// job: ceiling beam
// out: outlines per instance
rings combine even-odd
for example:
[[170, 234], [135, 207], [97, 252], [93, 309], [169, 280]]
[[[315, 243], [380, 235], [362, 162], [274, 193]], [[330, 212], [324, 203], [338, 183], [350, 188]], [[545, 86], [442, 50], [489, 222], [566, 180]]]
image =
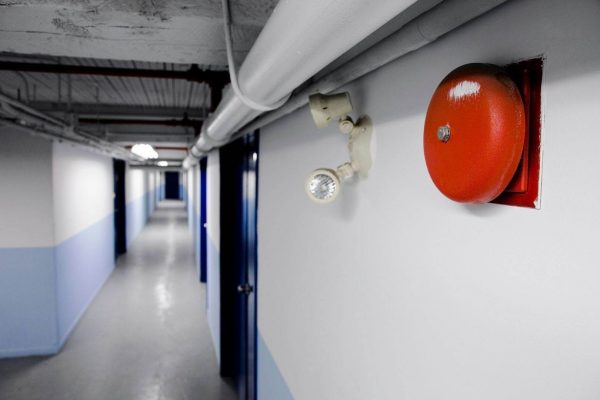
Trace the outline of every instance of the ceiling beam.
[[129, 117], [133, 118], [137, 117], [152, 118], [183, 118], [186, 114], [189, 118], [204, 119], [204, 115], [208, 115], [209, 109], [193, 108], [164, 107], [156, 106], [136, 106], [109, 104], [79, 103], [72, 104], [51, 102], [45, 101], [29, 102], [28, 105], [37, 110], [43, 112], [49, 112], [74, 113], [81, 117], [86, 118], [107, 117], [105, 118], [120, 117]]
[[105, 139], [110, 142], [115, 143], [179, 143], [190, 144], [196, 136], [192, 134], [151, 134], [119, 133], [111, 132], [106, 134]]
[[202, 120], [194, 120], [186, 118], [180, 119], [141, 119], [119, 118], [79, 118], [79, 123], [82, 124], [109, 125], [136, 125], [159, 126], [182, 127], [192, 127], [199, 130], [202, 125]]
[[92, 75], [122, 77], [152, 78], [157, 79], [175, 79], [184, 80], [201, 83], [206, 83], [220, 87], [224, 86], [229, 80], [229, 72], [223, 71], [201, 70], [197, 64], [192, 64], [189, 69], [182, 71], [163, 69], [146, 69], [87, 66], [60, 64], [22, 62], [0, 61], [0, 70], [28, 72], [80, 75]]

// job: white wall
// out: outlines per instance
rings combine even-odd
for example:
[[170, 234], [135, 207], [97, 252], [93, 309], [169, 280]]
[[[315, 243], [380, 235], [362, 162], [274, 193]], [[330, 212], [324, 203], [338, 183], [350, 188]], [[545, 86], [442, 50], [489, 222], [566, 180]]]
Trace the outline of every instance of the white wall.
[[93, 299], [113, 270], [115, 258], [114, 221], [114, 186], [113, 163], [112, 159], [68, 144], [54, 142], [53, 146], [53, 186], [56, 246], [54, 256], [56, 275], [50, 284], [56, 284], [59, 343], [59, 348], [64, 343]]
[[22, 131], [0, 126], [0, 340], [0, 358], [46, 354], [51, 354], [56, 351], [58, 340], [57, 317], [56, 273], [54, 251], [54, 221], [52, 187], [52, 142], [33, 137]]
[[35, 138], [24, 132], [1, 126], [0, 131], [0, 197], [0, 247], [6, 248], [15, 247], [45, 247], [54, 245], [52, 182], [52, 146], [51, 142]]
[[147, 171], [145, 175], [146, 177], [146, 188], [149, 193], [146, 200], [147, 202], [148, 216], [154, 211], [156, 205], [155, 202], [155, 197], [154, 192], [156, 185], [156, 173], [153, 171]]
[[113, 183], [112, 160], [65, 144], [61, 144], [30, 136], [27, 132], [15, 132], [3, 128], [0, 132], [2, 139], [0, 154], [0, 182], [3, 186], [0, 196], [1, 233], [0, 238], [0, 357], [54, 354], [60, 349], [85, 310], [112, 271], [114, 263]]
[[54, 188], [55, 236], [57, 244], [80, 232], [90, 226], [113, 213], [114, 209], [113, 192], [114, 192], [112, 159], [79, 149], [67, 144], [53, 143], [53, 170]]
[[220, 360], [220, 178], [219, 155], [219, 151], [214, 151], [209, 154], [207, 164], [207, 240], [207, 315], [215, 349], [219, 362]]
[[127, 240], [128, 246], [132, 244], [134, 240], [142, 230], [153, 211], [156, 205], [156, 193], [153, 192], [153, 186], [157, 184], [152, 181], [158, 179], [158, 171], [142, 168], [131, 167], [127, 165], [125, 181], [126, 183], [126, 200], [127, 208], [126, 212], [127, 218]]
[[[336, 203], [323, 207], [310, 202], [302, 187], [307, 174], [316, 167], [334, 167], [347, 159], [345, 138], [333, 127], [317, 131], [306, 108], [261, 130], [259, 201], [259, 330], [295, 399], [545, 399], [598, 399], [600, 391], [600, 290], [596, 287], [600, 279], [600, 215], [597, 205], [600, 194], [600, 135], [600, 53], [597, 42], [600, 37], [600, 3], [596, 1], [524, 0], [511, 2], [420, 51], [383, 68], [349, 86], [355, 109], [372, 117], [375, 125], [376, 159], [369, 179], [357, 185], [347, 185]], [[496, 205], [464, 206], [444, 198], [430, 181], [423, 158], [422, 132], [426, 107], [436, 86], [446, 74], [459, 65], [477, 61], [504, 64], [542, 54], [546, 57], [543, 91], [543, 170], [541, 211]]]
[[126, 203], [129, 203], [138, 199], [144, 196], [147, 189], [146, 174], [146, 170], [139, 168], [131, 168], [128, 164], [126, 172]]

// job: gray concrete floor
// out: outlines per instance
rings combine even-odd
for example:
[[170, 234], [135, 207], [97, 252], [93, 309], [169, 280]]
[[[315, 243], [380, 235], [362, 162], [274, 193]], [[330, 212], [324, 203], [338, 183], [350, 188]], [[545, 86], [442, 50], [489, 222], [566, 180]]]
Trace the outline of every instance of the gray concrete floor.
[[159, 207], [126, 255], [119, 258], [117, 267], [87, 311], [60, 353], [51, 357], [36, 357], [0, 360], [0, 399], [5, 400], [89, 400], [177, 400], [181, 399], [216, 400], [232, 400], [236, 397], [231, 385], [220, 378], [205, 314], [205, 290], [196, 277], [191, 234], [187, 228], [187, 219], [183, 203], [165, 200]]

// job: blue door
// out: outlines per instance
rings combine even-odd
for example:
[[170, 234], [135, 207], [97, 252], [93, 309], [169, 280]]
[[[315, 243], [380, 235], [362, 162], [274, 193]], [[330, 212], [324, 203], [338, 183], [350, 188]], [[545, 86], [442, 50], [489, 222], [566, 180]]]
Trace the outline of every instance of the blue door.
[[257, 268], [257, 212], [258, 132], [246, 136], [220, 149], [221, 198], [220, 202], [221, 244], [220, 254], [221, 260], [221, 375], [235, 378], [239, 400], [254, 400], [256, 396], [256, 322]]

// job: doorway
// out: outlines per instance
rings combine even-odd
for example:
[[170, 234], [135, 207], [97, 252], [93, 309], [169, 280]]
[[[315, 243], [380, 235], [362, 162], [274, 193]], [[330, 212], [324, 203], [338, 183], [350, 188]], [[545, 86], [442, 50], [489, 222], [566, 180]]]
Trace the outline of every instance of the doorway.
[[257, 210], [258, 134], [256, 131], [220, 149], [220, 167], [221, 183], [220, 187], [221, 249], [221, 375], [233, 377], [235, 381], [240, 400], [254, 400], [256, 396], [256, 347], [257, 251]]
[[206, 172], [207, 168], [207, 158], [205, 158], [200, 161], [200, 180], [199, 185], [200, 189], [199, 193], [200, 203], [199, 240], [200, 238], [200, 281], [206, 284], [207, 280], [207, 226], [207, 210], [206, 206], [207, 196], [207, 181], [206, 183], [207, 176]]
[[115, 259], [120, 255], [125, 253], [127, 244], [126, 237], [126, 200], [125, 185], [126, 163], [122, 160], [113, 159], [114, 193], [114, 217]]
[[179, 172], [175, 171], [166, 171], [165, 174], [165, 198], [170, 199], [181, 200], [180, 193], [180, 176]]

